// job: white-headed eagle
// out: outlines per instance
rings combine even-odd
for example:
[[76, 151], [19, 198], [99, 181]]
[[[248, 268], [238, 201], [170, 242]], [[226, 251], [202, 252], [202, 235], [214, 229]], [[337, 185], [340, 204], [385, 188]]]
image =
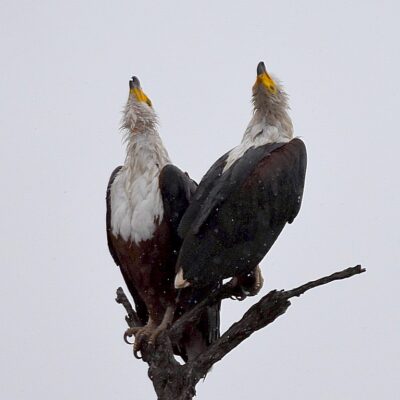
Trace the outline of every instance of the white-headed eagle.
[[[188, 176], [172, 164], [158, 133], [157, 117], [151, 102], [142, 89], [138, 79], [134, 76], [129, 83], [130, 88], [129, 97], [123, 113], [122, 128], [125, 133], [127, 152], [124, 165], [115, 169], [111, 176], [107, 190], [107, 212], [106, 217], [108, 246], [115, 263], [119, 266], [127, 286], [135, 302], [137, 314], [144, 327], [128, 329], [126, 336], [135, 335], [135, 355], [140, 349], [145, 340], [152, 344], [160, 332], [166, 328], [171, 322], [204, 298], [210, 288], [195, 289], [191, 292], [182, 294], [176, 304], [177, 293], [173, 284], [177, 257], [182, 242], [177, 232], [179, 223], [197, 186]], [[219, 336], [219, 304], [207, 308], [196, 327], [189, 328], [183, 335], [181, 342], [175, 345], [175, 352], [185, 359], [195, 356]]]
[[230, 277], [246, 276], [256, 270], [258, 264], [268, 252], [286, 224], [292, 222], [297, 215], [301, 206], [305, 177], [307, 159], [305, 145], [299, 138], [293, 138], [293, 129], [291, 120], [288, 114], [288, 100], [281, 84], [267, 73], [264, 63], [260, 62], [257, 68], [257, 78], [253, 88], [254, 114], [245, 132], [240, 144], [217, 160], [202, 179], [194, 196], [180, 223], [178, 232], [184, 240], [178, 257], [175, 287], [202, 286]]

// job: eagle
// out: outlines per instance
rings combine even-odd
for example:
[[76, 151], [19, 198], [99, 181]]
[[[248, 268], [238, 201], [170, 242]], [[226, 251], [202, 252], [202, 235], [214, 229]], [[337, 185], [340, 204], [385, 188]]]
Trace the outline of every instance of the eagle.
[[[176, 319], [195, 305], [207, 295], [209, 288], [196, 289], [179, 296], [174, 287], [175, 265], [182, 241], [177, 232], [180, 220], [188, 206], [197, 185], [188, 175], [172, 164], [158, 132], [158, 119], [150, 100], [143, 90], [137, 77], [132, 77], [129, 83], [129, 96], [123, 114], [121, 129], [124, 131], [127, 148], [125, 163], [114, 170], [108, 184], [106, 198], [106, 229], [109, 250], [115, 262], [119, 267], [128, 288], [134, 300], [138, 316], [144, 327], [127, 329], [124, 337], [135, 335], [134, 351], [136, 356], [145, 342], [154, 343], [158, 335]], [[196, 327], [190, 327], [183, 335], [180, 343], [175, 345], [174, 352], [186, 360], [201, 352], [219, 336], [219, 303], [205, 310]]]
[[257, 77], [253, 89], [253, 97], [254, 113], [243, 136], [241, 143], [216, 161], [204, 176], [180, 222], [178, 232], [183, 241], [177, 262], [176, 288], [199, 287], [230, 277], [243, 279], [257, 271], [258, 265], [270, 249], [286, 224], [293, 222], [300, 209], [303, 193], [307, 160], [306, 148], [302, 140], [293, 137], [293, 127], [288, 112], [288, 98], [281, 83], [269, 75], [263, 62], [257, 65]]

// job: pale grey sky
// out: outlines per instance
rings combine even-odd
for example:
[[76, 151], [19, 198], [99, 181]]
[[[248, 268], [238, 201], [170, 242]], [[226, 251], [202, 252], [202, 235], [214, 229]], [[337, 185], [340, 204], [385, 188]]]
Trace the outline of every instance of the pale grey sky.
[[[398, 76], [400, 69], [398, 7], [397, 1], [256, 1], [236, 2], [146, 1], [2, 1], [0, 17], [1, 71], [0, 109], [2, 194], [0, 201], [2, 237], [0, 398], [13, 400], [38, 399], [155, 399], [145, 364], [136, 360], [121, 338], [125, 327], [122, 308], [114, 302], [114, 291], [123, 281], [108, 252], [105, 235], [105, 188], [112, 169], [123, 161], [125, 151], [118, 128], [131, 74], [137, 74], [161, 118], [160, 133], [174, 162], [198, 181], [215, 159], [239, 142], [251, 114], [250, 96], [257, 63], [261, 60], [283, 81], [290, 96], [295, 132], [307, 143], [309, 162], [303, 207], [294, 224], [286, 228], [261, 266], [266, 280], [262, 295], [274, 288], [288, 288], [360, 262], [368, 269], [367, 274], [312, 291], [294, 302], [287, 314], [249, 339], [215, 367], [198, 389], [198, 399], [272, 399], [364, 400], [400, 398], [398, 381], [400, 369], [399, 260], [399, 214], [400, 194], [398, 174], [399, 129], [397, 125], [400, 95]], [[223, 327], [237, 319], [258, 297], [244, 302], [226, 302], [223, 306]]]

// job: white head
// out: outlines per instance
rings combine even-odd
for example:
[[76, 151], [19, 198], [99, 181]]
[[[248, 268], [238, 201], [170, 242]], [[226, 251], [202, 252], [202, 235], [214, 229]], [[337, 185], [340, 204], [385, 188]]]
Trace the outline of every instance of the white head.
[[147, 132], [155, 130], [157, 126], [157, 116], [152, 106], [152, 103], [142, 89], [138, 78], [134, 76], [129, 82], [129, 89], [130, 87], [129, 95], [123, 114], [121, 128], [126, 130], [128, 135]]
[[257, 67], [257, 76], [255, 84], [253, 86], [253, 102], [255, 114], [251, 124], [256, 124], [261, 120], [265, 124], [269, 126], [275, 127], [279, 130], [276, 133], [272, 132], [270, 136], [272, 141], [280, 141], [284, 139], [290, 140], [293, 136], [293, 126], [288, 113], [289, 108], [288, 97], [281, 84], [277, 79], [273, 78], [267, 73], [264, 62], [260, 62]]
[[124, 240], [137, 243], [151, 238], [156, 228], [158, 221], [162, 221], [164, 210], [159, 185], [159, 174], [163, 167], [170, 162], [167, 152], [163, 145], [157, 129], [157, 117], [150, 100], [142, 90], [138, 78], [132, 77], [129, 83], [129, 96], [123, 114], [121, 127], [124, 131], [124, 138], [127, 144], [125, 164], [115, 178], [111, 188], [111, 223], [114, 236], [120, 235]]
[[289, 108], [288, 101], [288, 97], [281, 84], [277, 79], [273, 79], [267, 72], [264, 62], [260, 62], [257, 67], [257, 76], [255, 84], [253, 86], [253, 102], [255, 110], [266, 111], [285, 111]]

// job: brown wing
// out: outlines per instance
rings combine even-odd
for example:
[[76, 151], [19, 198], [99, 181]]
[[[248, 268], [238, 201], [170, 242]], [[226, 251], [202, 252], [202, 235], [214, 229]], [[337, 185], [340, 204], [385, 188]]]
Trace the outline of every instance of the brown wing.
[[[303, 192], [307, 158], [304, 143], [299, 139], [294, 139], [288, 143], [270, 144], [250, 149], [222, 176], [215, 175], [215, 185], [209, 189], [209, 195], [199, 207], [200, 212], [189, 228], [180, 251], [177, 266], [183, 269], [183, 277], [194, 285], [201, 286], [236, 275], [248, 273], [255, 268], [270, 249], [287, 222], [291, 223], [299, 211]], [[201, 181], [198, 191], [203, 186]]]
[[[182, 217], [188, 207], [193, 195], [196, 191], [197, 185], [189, 176], [178, 168], [172, 165], [167, 165], [162, 170], [160, 176], [160, 189], [162, 194], [164, 209], [164, 216], [171, 226], [174, 237], [174, 249], [178, 254], [182, 241], [178, 235], [177, 230]], [[184, 333], [182, 338], [176, 351], [185, 360], [192, 359], [200, 354], [212, 343], [219, 337], [220, 319], [219, 320], [220, 308], [220, 303], [206, 308], [197, 324], [188, 328]], [[214, 284], [205, 288], [188, 288], [181, 291], [179, 295], [179, 299], [175, 316], [177, 318], [192, 308], [206, 297], [215, 286]]]
[[122, 167], [120, 166], [115, 169], [111, 175], [107, 188], [106, 197], [106, 229], [108, 246], [110, 253], [114, 260], [117, 266], [119, 266], [124, 279], [130, 293], [134, 301], [137, 314], [139, 318], [143, 325], [145, 325], [148, 319], [148, 313], [147, 308], [145, 304], [142, 300], [138, 293], [138, 292], [129, 277], [125, 272], [118, 257], [118, 253], [113, 245], [113, 241], [111, 223], [111, 201], [110, 197], [111, 187], [114, 180], [118, 173]]

